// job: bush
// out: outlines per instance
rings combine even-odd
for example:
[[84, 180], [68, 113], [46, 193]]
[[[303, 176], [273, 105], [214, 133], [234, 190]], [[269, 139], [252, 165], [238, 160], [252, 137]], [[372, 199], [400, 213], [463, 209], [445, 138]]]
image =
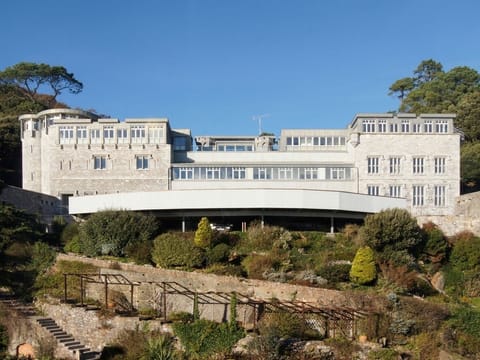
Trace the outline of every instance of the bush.
[[352, 266], [353, 265], [340, 263], [338, 264], [333, 263], [319, 268], [316, 274], [332, 283], [348, 282], [350, 278], [349, 274]]
[[426, 239], [422, 251], [426, 256], [429, 261], [435, 263], [440, 262], [444, 260], [447, 254], [448, 248], [448, 243], [444, 234], [435, 224], [431, 223], [423, 224], [423, 231], [425, 234]]
[[135, 246], [143, 241], [151, 240], [158, 231], [158, 224], [155, 216], [129, 211], [103, 211], [91, 215], [85, 223], [81, 224], [80, 229], [80, 241], [82, 253], [89, 256], [105, 255], [120, 256], [124, 256], [126, 246]]
[[299, 314], [284, 312], [273, 312], [269, 313], [266, 313], [258, 323], [258, 328], [259, 334], [265, 336], [273, 333], [281, 338], [302, 338], [305, 332], [306, 328], [305, 322]]
[[373, 250], [369, 246], [359, 248], [357, 252], [353, 261], [350, 272], [350, 277], [351, 281], [357, 284], [361, 285], [365, 285], [373, 282], [376, 278], [376, 268]]
[[230, 253], [230, 248], [231, 247], [226, 244], [221, 243], [217, 245], [210, 249], [207, 249], [206, 254], [207, 264], [209, 265], [226, 262], [228, 260], [228, 256]]
[[153, 247], [153, 244], [151, 240], [144, 239], [136, 243], [132, 242], [125, 247], [125, 254], [128, 258], [133, 259], [136, 264], [149, 264], [152, 262], [151, 255]]
[[158, 236], [154, 241], [152, 256], [153, 262], [158, 266], [166, 268], [175, 267], [183, 267], [188, 269], [201, 267], [204, 260], [204, 253], [200, 248], [196, 247], [190, 234], [184, 233], [176, 233], [170, 232]]
[[368, 353], [368, 360], [396, 360], [398, 359], [400, 354], [395, 350], [394, 349], [390, 349], [384, 348], [386, 349], [379, 349], [373, 350]]
[[79, 227], [78, 223], [74, 222], [70, 222], [72, 223], [69, 223], [63, 228], [60, 239], [62, 244], [68, 244], [73, 238], [78, 237], [79, 233]]
[[260, 223], [252, 223], [248, 228], [245, 237], [241, 239], [238, 245], [238, 251], [242, 254], [248, 254], [254, 251], [267, 251], [272, 249], [275, 241], [280, 238], [282, 233], [285, 232], [281, 228], [272, 226], [267, 226], [262, 227]]
[[32, 248], [32, 259], [30, 265], [32, 269], [38, 273], [42, 273], [46, 271], [54, 262], [56, 257], [56, 251], [52, 248], [46, 244], [42, 242], [35, 242]]
[[65, 244], [64, 249], [65, 252], [69, 252], [76, 253], [78, 254], [82, 252], [82, 243], [81, 243], [79, 235], [75, 235]]
[[266, 255], [258, 254], [251, 254], [245, 258], [242, 262], [242, 264], [246, 271], [249, 278], [256, 279], [265, 279], [264, 275], [268, 272], [273, 270], [274, 271], [279, 270], [282, 262], [282, 259], [276, 254], [264, 254]]
[[174, 333], [179, 339], [189, 359], [205, 359], [214, 355], [218, 356], [222, 355], [225, 356], [230, 353], [232, 348], [244, 335], [243, 330], [231, 326], [227, 323], [217, 323], [209, 320], [201, 319], [190, 323], [174, 323], [172, 326]]
[[469, 239], [461, 239], [455, 242], [450, 258], [450, 264], [456, 269], [460, 271], [475, 270], [480, 264], [480, 237], [474, 237]]
[[210, 247], [211, 244], [213, 239], [214, 233], [210, 225], [208, 218], [204, 217], [202, 217], [199, 223], [196, 232], [195, 230], [194, 242], [196, 246], [202, 248], [206, 248]]
[[[386, 249], [390, 252], [403, 251], [413, 254], [422, 241], [422, 234], [415, 218], [413, 218], [407, 210], [401, 209], [387, 209], [375, 214], [368, 215], [365, 219], [364, 225], [361, 229], [361, 235], [367, 245], [377, 252], [381, 256]], [[388, 257], [383, 257], [384, 260], [392, 260]]]

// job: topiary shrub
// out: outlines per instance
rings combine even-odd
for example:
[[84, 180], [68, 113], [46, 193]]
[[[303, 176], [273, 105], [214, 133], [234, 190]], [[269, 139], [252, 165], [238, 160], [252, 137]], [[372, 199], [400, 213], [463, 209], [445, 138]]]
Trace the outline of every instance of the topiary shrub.
[[166, 268], [177, 267], [181, 267], [189, 269], [201, 267], [204, 261], [204, 252], [194, 244], [194, 242], [190, 234], [169, 232], [161, 235], [155, 239], [152, 254], [152, 261], [158, 266]]
[[196, 246], [202, 248], [206, 248], [210, 247], [211, 244], [214, 236], [214, 232], [211, 227], [208, 218], [204, 217], [202, 217], [199, 223], [196, 232], [195, 230], [194, 242]]
[[350, 277], [351, 281], [357, 284], [362, 285], [366, 285], [371, 283], [375, 280], [377, 275], [374, 254], [373, 250], [367, 246], [359, 248], [352, 263], [350, 273]]

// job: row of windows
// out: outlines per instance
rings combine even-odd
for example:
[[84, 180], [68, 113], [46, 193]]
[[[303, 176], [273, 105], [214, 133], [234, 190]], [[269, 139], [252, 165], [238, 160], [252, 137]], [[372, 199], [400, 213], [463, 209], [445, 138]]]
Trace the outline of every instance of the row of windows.
[[265, 180], [350, 180], [352, 175], [351, 168], [337, 167], [278, 167], [255, 167], [251, 168], [241, 167], [177, 167], [173, 169], [173, 180], [231, 180], [242, 179]]
[[[388, 158], [388, 170], [389, 174], [398, 175], [402, 173], [405, 160], [405, 158], [393, 156]], [[427, 159], [424, 157], [413, 157], [410, 167], [412, 174], [426, 174], [426, 167]], [[377, 156], [367, 157], [367, 174], [377, 174], [381, 173], [381, 157]], [[442, 157], [434, 157], [433, 162], [433, 174], [446, 174], [446, 157], [440, 156]]]
[[[136, 155], [135, 158], [135, 168], [138, 170], [147, 170], [150, 168], [151, 164], [150, 164], [152, 157], [151, 155]], [[106, 170], [108, 167], [108, 161], [110, 161], [109, 156], [103, 155], [98, 155], [93, 157], [92, 164], [93, 162], [93, 169], [98, 170]], [[71, 170], [71, 162], [69, 162], [69, 166]], [[62, 162], [61, 165], [62, 168]]]
[[286, 137], [286, 145], [289, 146], [344, 146], [346, 142], [346, 138], [343, 136], [298, 136], [294, 137]]
[[381, 133], [386, 133], [388, 128], [388, 132], [395, 133], [401, 132], [402, 133], [411, 133], [409, 132], [418, 133], [448, 133], [449, 129], [449, 124], [448, 120], [437, 120], [434, 122], [430, 120], [426, 120], [422, 123], [415, 122], [411, 123], [410, 120], [403, 120], [399, 123], [388, 123], [387, 125], [387, 120], [377, 120], [369, 119], [362, 121], [362, 131], [366, 133], [372, 133], [376, 132]]
[[113, 126], [104, 126], [102, 129], [98, 128], [94, 128], [90, 129], [85, 126], [59, 126], [59, 140], [60, 144], [72, 144], [76, 143], [80, 144], [95, 143], [148, 143], [158, 144], [162, 142], [164, 135], [164, 129], [161, 127], [154, 127], [146, 129], [143, 125], [129, 127], [127, 128], [116, 128]]
[[[413, 185], [412, 188], [411, 195], [412, 206], [419, 207], [426, 205], [426, 185]], [[442, 185], [434, 185], [432, 191], [433, 205], [437, 207], [444, 207], [446, 204], [446, 186]], [[392, 197], [402, 197], [406, 196], [402, 193], [403, 186], [399, 185], [390, 185], [385, 195]], [[367, 185], [367, 193], [370, 195], [377, 196], [381, 195], [380, 186], [378, 185]]]

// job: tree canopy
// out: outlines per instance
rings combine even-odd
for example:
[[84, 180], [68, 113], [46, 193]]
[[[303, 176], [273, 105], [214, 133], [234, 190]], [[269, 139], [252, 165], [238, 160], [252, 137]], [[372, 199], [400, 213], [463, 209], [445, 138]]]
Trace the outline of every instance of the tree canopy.
[[[75, 78], [73, 73], [69, 73], [63, 66], [52, 66], [45, 64], [39, 64], [27, 62], [22, 62], [5, 69], [6, 70], [0, 72], [0, 84], [9, 85], [20, 91], [23, 96], [27, 98], [33, 103], [41, 103], [49, 107], [55, 104], [57, 96], [64, 91], [68, 91], [73, 94], [77, 94], [81, 92], [83, 88], [83, 84]], [[45, 97], [40, 96], [40, 91], [48, 95]]]
[[[473, 146], [468, 142], [480, 142], [480, 75], [477, 70], [464, 66], [455, 67], [447, 71], [444, 70], [442, 64], [432, 59], [428, 59], [421, 62], [413, 72], [413, 76], [397, 80], [389, 87], [389, 95], [398, 97], [400, 101], [398, 111], [416, 113], [456, 113], [455, 126], [464, 133], [465, 142], [463, 146], [469, 149], [462, 150], [462, 154], [474, 155], [469, 151]], [[462, 166], [462, 182], [473, 190], [480, 182], [480, 175], [476, 169], [479, 163], [475, 157], [475, 164], [472, 163], [474, 156], [470, 156], [466, 161], [462, 156], [462, 165], [468, 164], [468, 166]]]

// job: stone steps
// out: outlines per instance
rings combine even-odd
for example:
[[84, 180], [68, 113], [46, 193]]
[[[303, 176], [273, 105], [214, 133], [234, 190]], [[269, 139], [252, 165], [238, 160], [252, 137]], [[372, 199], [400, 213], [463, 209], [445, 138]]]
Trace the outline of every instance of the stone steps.
[[40, 325], [46, 330], [55, 338], [57, 342], [61, 344], [69, 350], [76, 359], [83, 360], [95, 360], [100, 359], [101, 353], [92, 350], [77, 340], [70, 334], [64, 331], [53, 319], [49, 318], [39, 318], [36, 322]]

